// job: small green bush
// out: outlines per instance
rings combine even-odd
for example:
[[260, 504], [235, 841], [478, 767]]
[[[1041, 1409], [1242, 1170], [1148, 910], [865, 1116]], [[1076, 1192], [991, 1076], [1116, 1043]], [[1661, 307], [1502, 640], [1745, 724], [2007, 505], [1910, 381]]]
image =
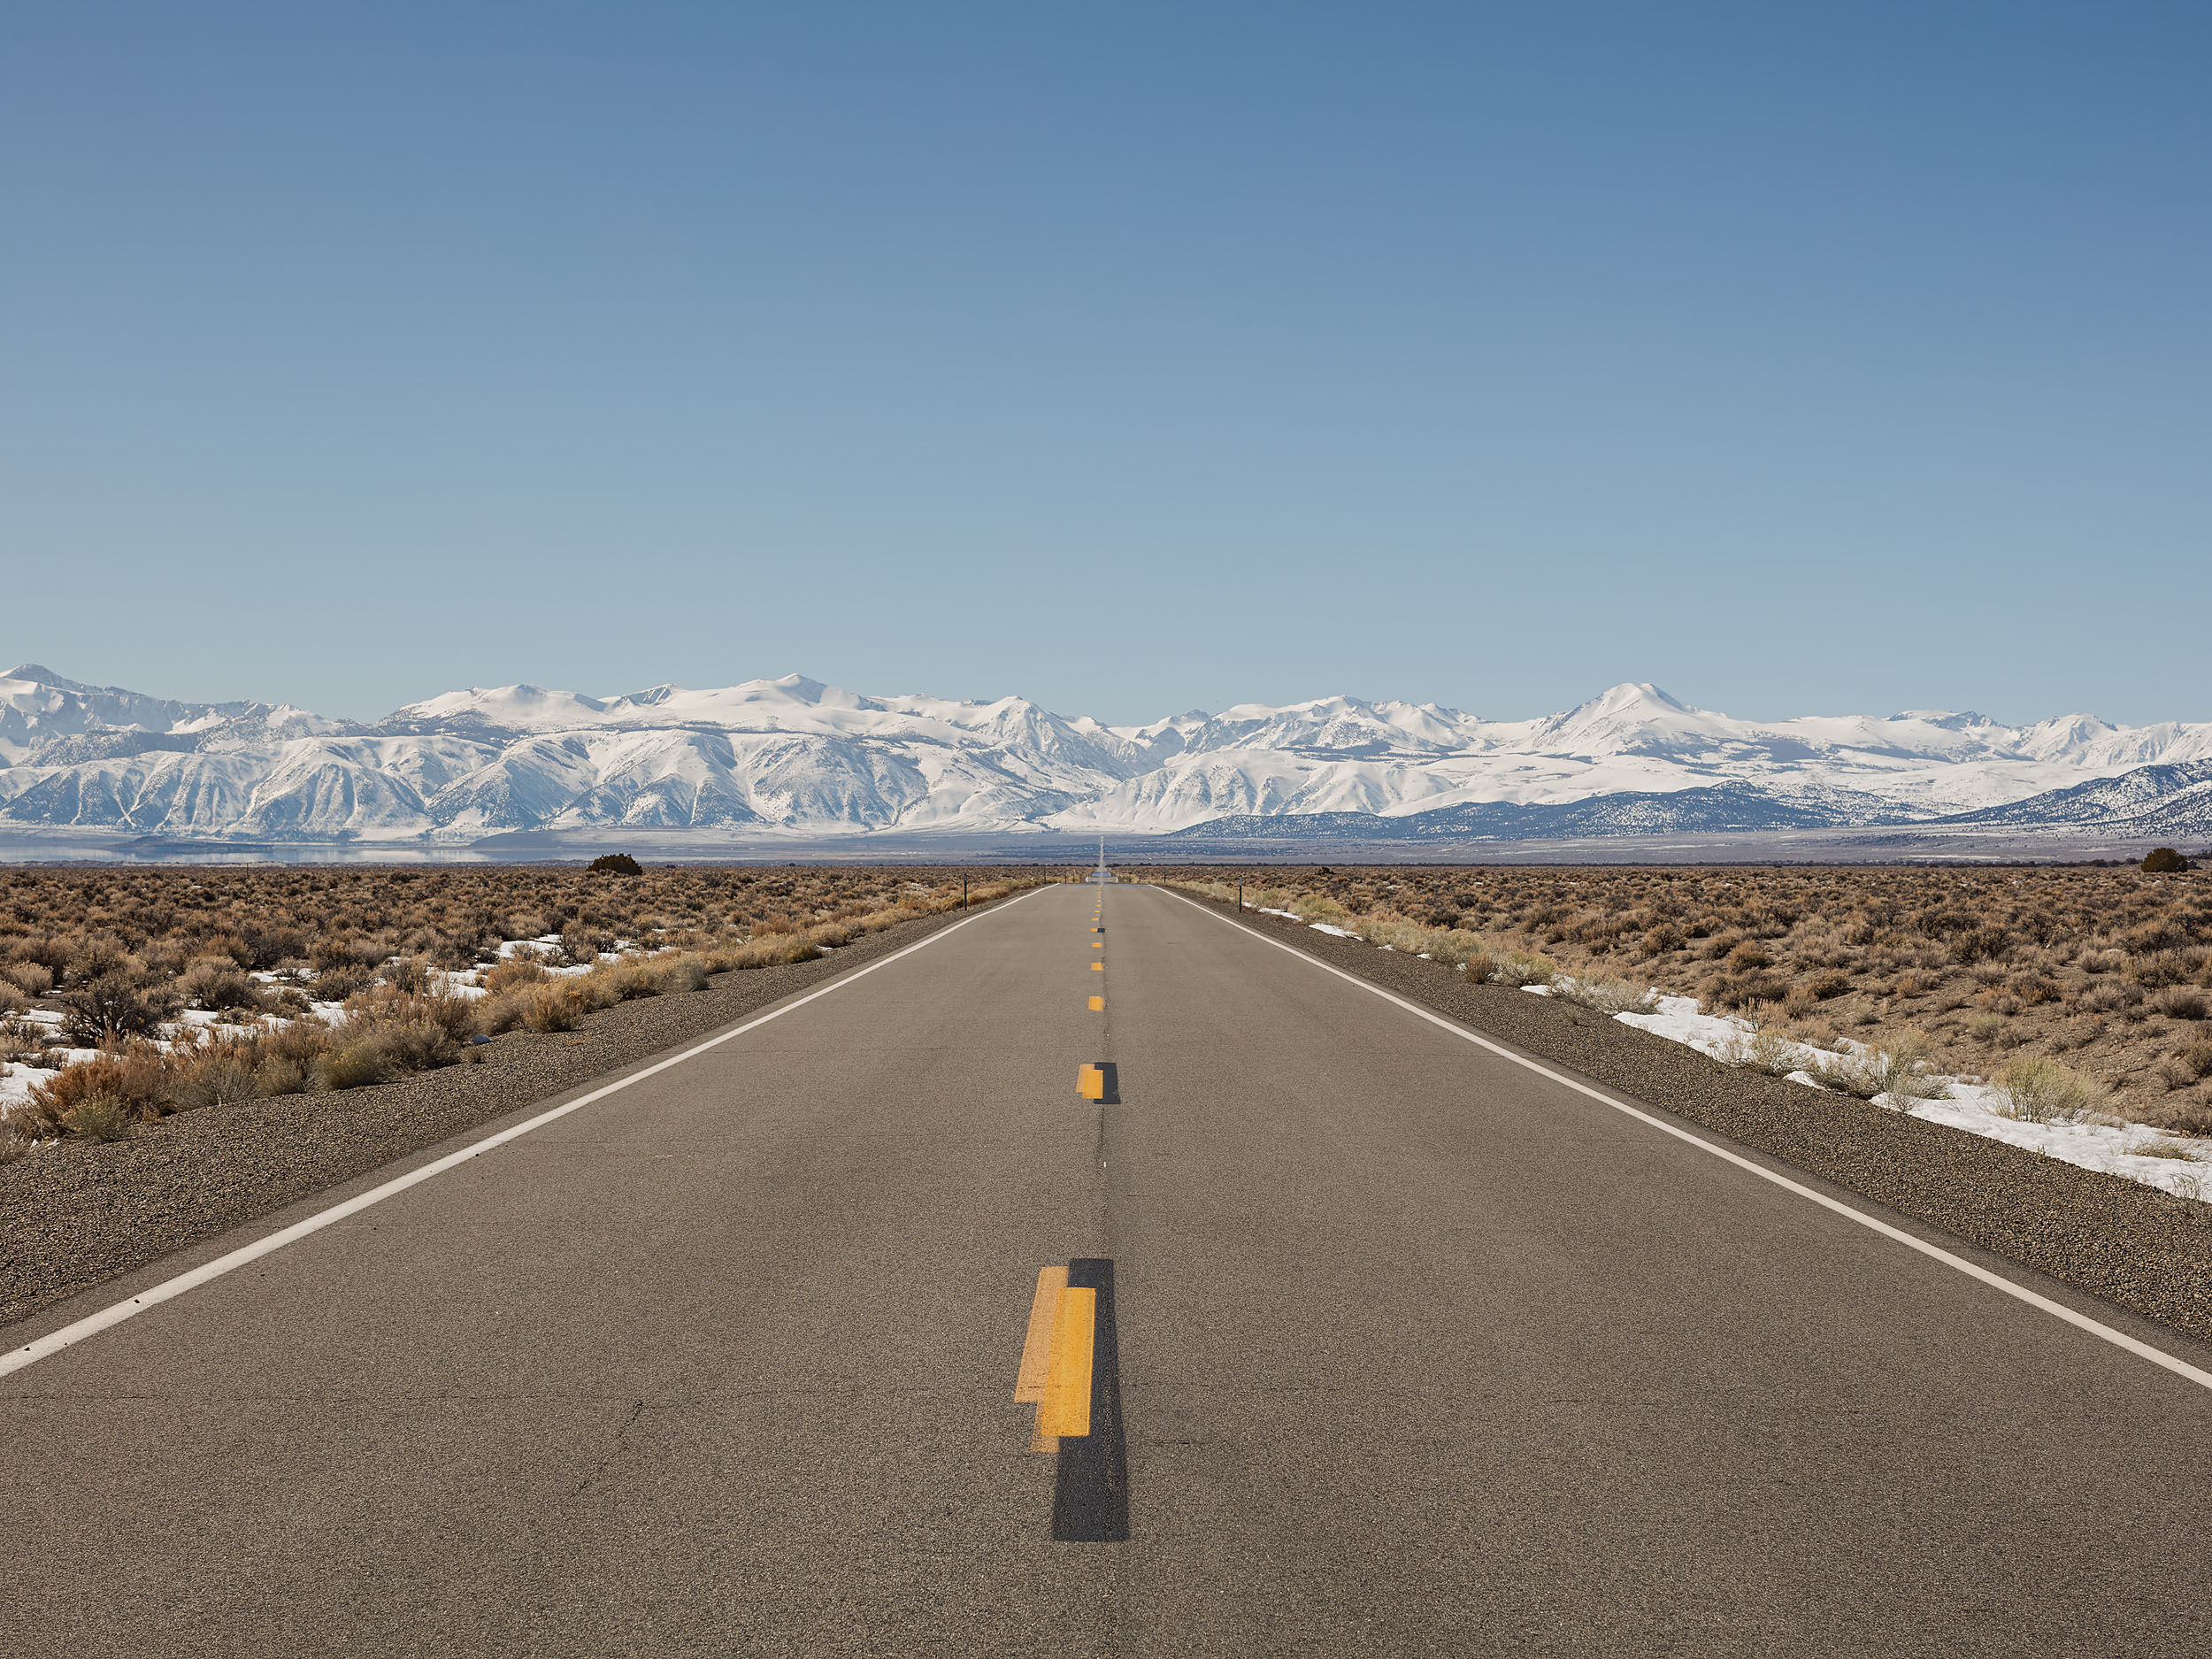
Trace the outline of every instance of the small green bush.
[[629, 877], [638, 877], [643, 875], [643, 869], [637, 859], [626, 853], [612, 853], [600, 856], [593, 860], [588, 868], [590, 873]]
[[2154, 849], [2143, 859], [2140, 868], [2147, 873], [2178, 873], [2187, 872], [2193, 868], [2192, 863], [2174, 848], [2162, 847]]
[[61, 1125], [73, 1135], [89, 1141], [103, 1142], [125, 1139], [132, 1133], [136, 1118], [126, 1103], [114, 1096], [103, 1094], [89, 1097], [64, 1115]]
[[334, 1090], [346, 1090], [384, 1082], [396, 1076], [376, 1041], [365, 1038], [349, 1044], [324, 1056], [316, 1068], [316, 1076], [324, 1087]]

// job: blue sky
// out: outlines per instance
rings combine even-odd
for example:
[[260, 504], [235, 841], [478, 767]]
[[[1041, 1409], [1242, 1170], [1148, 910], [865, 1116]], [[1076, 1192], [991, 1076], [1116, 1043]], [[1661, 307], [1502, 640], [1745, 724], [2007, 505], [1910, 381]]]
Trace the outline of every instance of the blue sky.
[[864, 690], [1025, 695], [1113, 720], [1337, 692], [1440, 701], [1500, 718], [1554, 710], [1629, 678], [1744, 717], [1950, 705], [2016, 719], [2085, 708], [2116, 719], [2212, 718], [2212, 419], [2208, 419], [2212, 9], [2118, 4], [1395, 6], [129, 6], [87, 3], [0, 16], [0, 656], [176, 696], [278, 698], [361, 718], [453, 686], [529, 680], [599, 693], [800, 672]]

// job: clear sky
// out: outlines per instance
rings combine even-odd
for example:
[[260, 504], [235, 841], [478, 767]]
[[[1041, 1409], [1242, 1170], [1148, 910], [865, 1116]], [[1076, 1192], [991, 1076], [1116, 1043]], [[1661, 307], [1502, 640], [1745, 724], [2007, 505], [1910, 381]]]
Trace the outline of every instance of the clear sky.
[[1969, 706], [2012, 720], [2085, 708], [2116, 719], [2212, 718], [2211, 6], [2008, 4], [1033, 4], [131, 5], [81, 1], [0, 12], [0, 657], [178, 697], [266, 697], [363, 718], [449, 687], [525, 680], [598, 694], [799, 672], [864, 691], [1027, 696], [1111, 720], [1346, 691], [1521, 718], [1635, 678], [1741, 717]]

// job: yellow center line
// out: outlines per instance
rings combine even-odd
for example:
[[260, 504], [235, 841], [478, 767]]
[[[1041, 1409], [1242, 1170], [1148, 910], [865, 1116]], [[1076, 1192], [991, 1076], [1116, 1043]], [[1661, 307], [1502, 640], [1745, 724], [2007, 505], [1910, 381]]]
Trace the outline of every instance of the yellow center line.
[[1018, 1403], [1039, 1403], [1043, 1401], [1049, 1371], [1055, 1327], [1061, 1294], [1066, 1287], [1070, 1271], [1065, 1265], [1051, 1265], [1040, 1270], [1019, 1365], [1014, 1399]]
[[1097, 961], [1094, 961], [1089, 964], [1093, 972], [1103, 972], [1103, 963]]
[[1079, 1437], [1089, 1434], [1096, 1291], [1089, 1287], [1061, 1288], [1052, 1340], [1051, 1360], [1043, 1399], [1039, 1407], [1036, 1429], [1039, 1437]]
[[1102, 1102], [1105, 1080], [1103, 1071], [1096, 1065], [1087, 1064], [1079, 1068], [1079, 1094], [1086, 1100]]
[[1102, 1012], [1104, 1009], [1104, 1000], [1102, 995], [1091, 995], [1088, 1000], [1088, 1006], [1089, 1011]]

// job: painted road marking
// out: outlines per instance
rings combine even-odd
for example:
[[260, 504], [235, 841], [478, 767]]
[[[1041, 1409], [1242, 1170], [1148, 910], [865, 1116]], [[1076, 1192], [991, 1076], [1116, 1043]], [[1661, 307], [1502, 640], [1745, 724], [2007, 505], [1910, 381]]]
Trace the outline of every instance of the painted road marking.
[[1104, 998], [1101, 995], [1094, 995], [1088, 998], [1088, 1010], [1094, 1012], [1102, 1012], [1104, 1009]]
[[1100, 1066], [1087, 1064], [1079, 1068], [1079, 1094], [1087, 1101], [1099, 1102], [1103, 1100], [1105, 1090], [1105, 1075]]
[[1069, 1294], [1092, 1296], [1091, 1317], [1082, 1324], [1091, 1340], [1085, 1363], [1076, 1369], [1087, 1387], [1087, 1433], [1058, 1440], [1050, 1536], [1057, 1542], [1118, 1542], [1130, 1537], [1127, 1463], [1119, 1385], [1114, 1263], [1107, 1258], [1074, 1258], [1069, 1263]]
[[1084, 1437], [1091, 1432], [1092, 1380], [1097, 1292], [1092, 1287], [1060, 1289], [1053, 1336], [1049, 1371], [1037, 1419], [1037, 1435], [1056, 1439]]
[[1089, 964], [1093, 972], [1103, 972], [1103, 963], [1097, 961], [1094, 961]]
[[1016, 1402], [1035, 1404], [1042, 1402], [1049, 1372], [1054, 1333], [1061, 1294], [1067, 1287], [1068, 1270], [1064, 1264], [1040, 1269], [1013, 1396]]
[[672, 1056], [570, 1101], [181, 1274], [0, 1356], [0, 1377], [14, 1372], [235, 1270], [576, 1111], [718, 1047], [931, 946], [986, 917], [1001, 913], [1045, 888], [1038, 887], [991, 910], [970, 916], [919, 941]]
[[1840, 1202], [1642, 1110], [1624, 1102], [1479, 1035], [1459, 1024], [1210, 909], [1196, 901], [1174, 893], [1173, 896], [1258, 941], [1284, 951], [1317, 969], [1384, 1000], [1428, 1023], [1569, 1089], [1709, 1154], [2052, 1316], [2087, 1333], [2208, 1389], [2212, 1389], [2212, 1372], [2190, 1363], [1951, 1252]]

